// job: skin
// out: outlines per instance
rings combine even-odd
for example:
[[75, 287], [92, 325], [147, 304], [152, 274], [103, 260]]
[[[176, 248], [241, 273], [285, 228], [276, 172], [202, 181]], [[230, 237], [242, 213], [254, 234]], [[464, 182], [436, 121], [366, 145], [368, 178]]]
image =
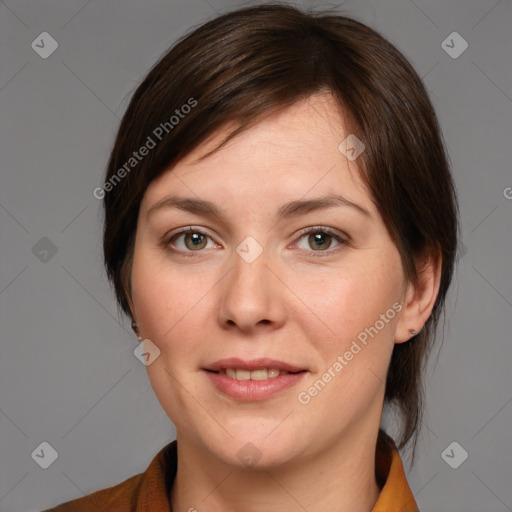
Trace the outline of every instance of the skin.
[[[405, 280], [399, 253], [357, 171], [357, 160], [351, 163], [337, 148], [347, 135], [341, 114], [329, 92], [306, 99], [248, 129], [215, 154], [198, 163], [197, 158], [217, 145], [227, 133], [224, 129], [150, 183], [140, 207], [132, 271], [131, 309], [144, 339], [150, 339], [162, 353], [146, 370], [157, 398], [176, 427], [178, 444], [178, 471], [170, 498], [173, 510], [230, 511], [336, 510], [341, 511], [371, 511], [380, 493], [374, 475], [375, 444], [382, 413], [386, 374], [394, 344], [409, 341], [412, 328], [419, 332], [431, 311], [439, 288], [440, 260], [425, 257], [417, 284]], [[237, 401], [214, 389], [203, 369], [208, 364], [226, 357], [277, 359], [308, 370], [299, 384], [262, 401]], [[366, 327], [372, 326], [396, 301], [403, 307], [308, 404], [300, 404], [296, 396], [317, 381]], [[278, 221], [275, 214], [281, 205], [293, 200], [314, 198], [337, 193], [368, 211], [368, 215], [349, 205], [320, 209]], [[212, 201], [223, 214], [220, 219], [171, 207], [157, 209], [148, 217], [148, 209], [170, 194]], [[248, 235], [254, 238], [264, 251], [250, 264], [235, 251]], [[254, 466], [248, 468], [236, 454], [250, 441], [262, 456]], [[331, 227], [344, 243], [328, 236], [315, 242], [314, 234], [326, 233], [320, 228], [301, 236], [301, 228]], [[206, 235], [193, 241], [187, 234], [172, 238], [177, 231], [190, 225]]]

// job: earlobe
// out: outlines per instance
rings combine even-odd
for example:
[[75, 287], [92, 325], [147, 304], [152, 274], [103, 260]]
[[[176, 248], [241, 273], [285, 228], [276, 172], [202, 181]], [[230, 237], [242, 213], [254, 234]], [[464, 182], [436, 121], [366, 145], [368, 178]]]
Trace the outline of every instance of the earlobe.
[[142, 337], [139, 326], [138, 326], [137, 322], [133, 321], [132, 320], [131, 325], [132, 329], [134, 332], [136, 336], [137, 340], [142, 341]]
[[403, 308], [395, 330], [395, 343], [403, 343], [408, 341], [419, 333], [430, 316], [438, 295], [440, 283], [442, 267], [442, 260], [440, 252], [436, 252], [432, 251], [429, 255], [417, 262], [417, 278], [416, 282], [408, 282], [405, 294]]

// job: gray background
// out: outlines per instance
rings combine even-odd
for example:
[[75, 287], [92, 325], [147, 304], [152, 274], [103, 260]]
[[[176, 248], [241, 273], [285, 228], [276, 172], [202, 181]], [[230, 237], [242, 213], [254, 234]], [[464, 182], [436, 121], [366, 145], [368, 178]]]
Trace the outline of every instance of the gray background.
[[[1, 245], [0, 303], [2, 312], [0, 374], [0, 510], [4, 512], [40, 510], [115, 484], [145, 470], [154, 455], [176, 435], [173, 426], [155, 398], [144, 367], [132, 353], [137, 344], [126, 319], [120, 318], [102, 267], [100, 203], [91, 191], [100, 184], [113, 138], [129, 97], [155, 60], [182, 34], [215, 15], [245, 4], [226, 0], [136, 1], [69, 0], [65, 1], [7, 0], [0, 3], [0, 127], [2, 180], [0, 193]], [[339, 10], [376, 28], [405, 54], [425, 81], [443, 129], [460, 198], [463, 250], [449, 302], [445, 339], [436, 364], [430, 364], [427, 399], [428, 414], [413, 470], [406, 466], [409, 481], [422, 512], [499, 512], [511, 509], [512, 424], [511, 347], [512, 288], [510, 267], [512, 190], [511, 162], [512, 104], [512, 8], [510, 0], [385, 0], [345, 2]], [[50, 33], [60, 46], [48, 59], [42, 59], [30, 45], [44, 30]], [[43, 470], [30, 455], [45, 440], [59, 453], [51, 467]], [[440, 455], [454, 440], [470, 454], [466, 461], [453, 470]], [[451, 58], [441, 44], [455, 30], [470, 44], [459, 58]], [[49, 238], [58, 251], [43, 253], [48, 244]], [[460, 458], [462, 451], [457, 446], [451, 460]]]

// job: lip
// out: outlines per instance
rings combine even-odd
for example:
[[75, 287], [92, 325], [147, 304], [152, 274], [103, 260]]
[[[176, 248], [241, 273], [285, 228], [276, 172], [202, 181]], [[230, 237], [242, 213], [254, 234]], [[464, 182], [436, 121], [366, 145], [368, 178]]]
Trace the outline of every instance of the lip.
[[[308, 370], [278, 360], [267, 358], [260, 358], [247, 361], [237, 358], [230, 358], [217, 361], [209, 365], [203, 369], [205, 374], [216, 389], [223, 394], [240, 401], [255, 401], [264, 400], [290, 388], [297, 384], [301, 381]], [[266, 380], [249, 380], [241, 381], [231, 378], [224, 374], [213, 373], [222, 369], [231, 368], [248, 370], [250, 371], [262, 368], [270, 368], [291, 373], [265, 379]]]
[[277, 369], [281, 371], [295, 372], [301, 372], [306, 370], [305, 368], [301, 368], [278, 360], [267, 358], [261, 358], [245, 361], [239, 358], [225, 358], [227, 359], [222, 359], [210, 364], [203, 369], [213, 371], [219, 371], [223, 369], [231, 368], [242, 369], [251, 371], [263, 368], [270, 368]]
[[237, 400], [246, 401], [257, 401], [267, 399], [278, 393], [288, 389], [299, 383], [307, 372], [303, 371], [299, 373], [291, 373], [274, 377], [259, 381], [253, 380], [249, 380], [241, 381], [231, 378], [224, 374], [220, 374], [205, 370], [204, 372], [210, 381], [217, 390], [226, 395]]

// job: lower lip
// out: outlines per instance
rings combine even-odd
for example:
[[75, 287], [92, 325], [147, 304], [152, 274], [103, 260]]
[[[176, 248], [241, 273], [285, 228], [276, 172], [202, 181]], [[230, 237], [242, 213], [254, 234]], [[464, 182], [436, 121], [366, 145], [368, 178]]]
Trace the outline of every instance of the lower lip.
[[220, 374], [208, 371], [204, 371], [210, 380], [217, 389], [223, 393], [235, 399], [250, 401], [263, 400], [268, 398], [297, 384], [304, 376], [306, 372], [292, 373], [281, 375], [263, 380], [248, 380], [242, 381], [231, 378], [224, 374]]

